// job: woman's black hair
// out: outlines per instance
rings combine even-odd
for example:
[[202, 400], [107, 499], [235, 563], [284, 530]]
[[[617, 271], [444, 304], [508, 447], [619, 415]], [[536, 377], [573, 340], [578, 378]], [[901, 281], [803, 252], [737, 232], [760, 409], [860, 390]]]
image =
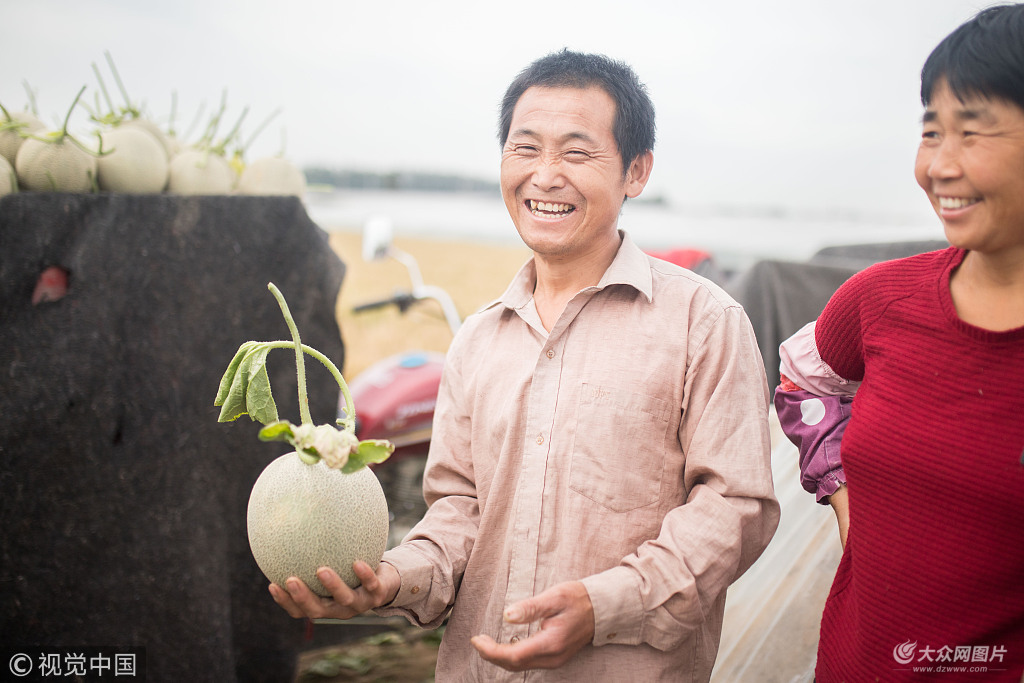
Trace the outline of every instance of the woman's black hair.
[[926, 60], [921, 77], [921, 102], [927, 107], [935, 89], [944, 80], [953, 94], [962, 100], [972, 96], [990, 99], [1001, 99], [1014, 103], [1024, 111], [1024, 4], [994, 6], [983, 10], [943, 39]]

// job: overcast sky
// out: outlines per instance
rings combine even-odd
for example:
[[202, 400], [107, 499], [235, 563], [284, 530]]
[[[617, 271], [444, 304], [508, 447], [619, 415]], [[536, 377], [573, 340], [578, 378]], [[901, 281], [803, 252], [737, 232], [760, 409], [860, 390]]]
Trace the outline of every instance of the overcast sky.
[[950, 31], [989, 3], [978, 0], [766, 0], [625, 2], [594, 0], [494, 3], [435, 0], [431, 2], [264, 1], [178, 0], [171, 2], [34, 0], [5, 4], [0, 30], [0, 104], [21, 110], [27, 102], [23, 80], [32, 85], [43, 121], [55, 126], [83, 84], [89, 103], [100, 93], [92, 64], [99, 68], [113, 97], [120, 102], [104, 53], [109, 50], [131, 97], [166, 126], [177, 92], [177, 130], [186, 133], [204, 101], [207, 115], [218, 105], [225, 88], [229, 106], [222, 132], [249, 106], [242, 130], [246, 138], [278, 108], [284, 109], [254, 141], [249, 159], [279, 152], [284, 134], [286, 156], [298, 164], [378, 170], [445, 171], [496, 180], [500, 153], [495, 137], [497, 104], [508, 82], [532, 59], [563, 47], [604, 53], [632, 64], [648, 87], [657, 108], [658, 130], [654, 173], [646, 194], [660, 194], [679, 204], [762, 206], [853, 210], [868, 214], [927, 216], [931, 213], [911, 171], [920, 131], [919, 72], [927, 53]]

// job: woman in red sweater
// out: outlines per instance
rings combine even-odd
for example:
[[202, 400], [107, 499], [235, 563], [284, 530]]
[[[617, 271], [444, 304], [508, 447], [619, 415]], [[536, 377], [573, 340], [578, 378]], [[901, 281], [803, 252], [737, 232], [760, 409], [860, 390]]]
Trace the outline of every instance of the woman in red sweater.
[[802, 484], [835, 509], [844, 551], [822, 618], [816, 673], [817, 682], [938, 680], [1021, 681], [1024, 670], [1024, 4], [988, 8], [950, 34], [930, 55], [922, 71], [923, 132], [914, 172], [943, 224], [949, 249], [878, 264], [854, 276], [838, 290], [819, 317], [780, 347], [782, 381], [774, 399], [783, 428], [800, 449]]

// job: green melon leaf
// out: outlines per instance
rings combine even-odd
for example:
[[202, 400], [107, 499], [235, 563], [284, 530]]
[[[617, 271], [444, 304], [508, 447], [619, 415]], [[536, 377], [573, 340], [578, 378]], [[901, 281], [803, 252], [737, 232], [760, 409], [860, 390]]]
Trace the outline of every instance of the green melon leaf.
[[246, 342], [239, 349], [222, 378], [215, 405], [221, 405], [222, 409], [218, 421], [223, 422], [232, 421], [247, 414], [254, 420], [266, 424], [278, 419], [278, 411], [274, 401], [266, 368], [266, 359], [272, 347], [268, 344], [256, 342]]
[[359, 443], [358, 450], [350, 454], [348, 461], [341, 470], [343, 473], [350, 474], [370, 464], [378, 464], [388, 459], [395, 449], [394, 445], [387, 440], [366, 440]]
[[291, 443], [294, 437], [293, 425], [286, 420], [279, 420], [270, 423], [260, 429], [258, 436], [260, 440], [268, 442], [273, 441], [283, 441]]
[[268, 424], [278, 419], [278, 411], [272, 393], [266, 366], [266, 358], [271, 348], [262, 346], [252, 350], [249, 354], [252, 358], [248, 370], [248, 382], [245, 393], [245, 402], [247, 411], [251, 418], [263, 424]]
[[223, 405], [227, 399], [236, 374], [239, 366], [242, 360], [246, 355], [251, 347], [258, 343], [253, 341], [247, 341], [241, 345], [229, 364], [229, 365], [221, 379], [214, 405], [219, 406]]

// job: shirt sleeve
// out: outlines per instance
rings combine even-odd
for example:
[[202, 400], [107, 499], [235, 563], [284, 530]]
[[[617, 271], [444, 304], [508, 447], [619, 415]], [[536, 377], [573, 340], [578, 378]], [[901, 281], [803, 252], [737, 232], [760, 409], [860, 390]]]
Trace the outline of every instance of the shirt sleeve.
[[595, 645], [645, 643], [664, 651], [678, 646], [715, 612], [728, 587], [760, 556], [778, 526], [780, 511], [772, 483], [767, 413], [770, 400], [762, 361], [750, 323], [740, 307], [730, 306], [707, 318], [689, 332], [692, 340], [686, 361], [685, 393], [678, 438], [686, 456], [684, 470], [685, 502], [665, 515], [658, 537], [644, 543], [616, 567], [583, 579], [595, 611]]
[[429, 456], [424, 475], [424, 489], [429, 507], [426, 514], [400, 545], [386, 552], [381, 560], [392, 565], [401, 575], [400, 590], [392, 602], [373, 611], [382, 616], [404, 616], [418, 625], [429, 628], [440, 626], [454, 603], [457, 590], [469, 560], [477, 534], [480, 515], [470, 449], [470, 416], [459, 401], [461, 377], [457, 363], [453, 362], [454, 352], [450, 352], [439, 389]]
[[801, 484], [804, 489], [816, 495], [816, 501], [820, 504], [828, 504], [828, 498], [847, 482], [840, 455], [840, 444], [850, 416], [852, 398], [845, 396], [820, 396], [798, 388], [786, 389], [781, 386], [776, 390], [774, 401], [782, 429], [789, 439], [798, 447]]

